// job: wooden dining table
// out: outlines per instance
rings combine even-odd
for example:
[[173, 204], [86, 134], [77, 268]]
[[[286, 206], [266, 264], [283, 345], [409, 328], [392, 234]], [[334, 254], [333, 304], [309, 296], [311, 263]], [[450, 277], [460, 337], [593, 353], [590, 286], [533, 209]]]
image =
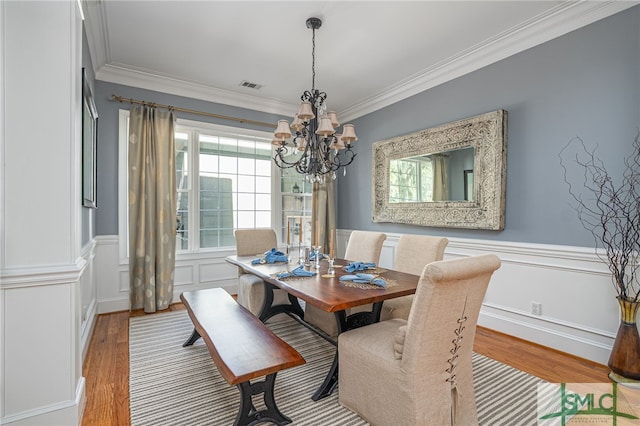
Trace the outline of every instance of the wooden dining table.
[[[258, 316], [263, 323], [275, 315], [284, 313], [304, 323], [304, 312], [299, 303], [298, 298], [308, 304], [335, 315], [338, 327], [338, 334], [343, 332], [379, 321], [382, 305], [385, 300], [408, 295], [415, 293], [419, 279], [418, 276], [384, 268], [376, 268], [372, 271], [357, 271], [365, 273], [373, 273], [387, 282], [387, 287], [367, 286], [360, 286], [340, 281], [340, 277], [351, 273], [344, 270], [344, 266], [348, 265], [351, 261], [343, 259], [335, 259], [335, 274], [331, 278], [327, 273], [329, 265], [328, 260], [324, 259], [319, 263], [319, 269], [315, 269], [312, 262], [311, 266], [305, 266], [305, 270], [317, 273], [312, 277], [292, 277], [277, 279], [278, 274], [287, 271], [291, 271], [300, 265], [282, 262], [270, 264], [251, 263], [257, 256], [228, 256], [226, 261], [237, 266], [247, 273], [256, 275], [265, 282], [265, 294], [263, 306]], [[331, 395], [338, 382], [338, 363], [337, 342], [333, 340], [336, 350], [332, 365], [323, 382], [312, 396], [314, 401]], [[288, 293], [289, 304], [274, 304], [273, 289], [281, 289]], [[360, 311], [347, 315], [349, 308], [372, 304], [371, 310]], [[308, 328], [318, 332], [313, 326]]]

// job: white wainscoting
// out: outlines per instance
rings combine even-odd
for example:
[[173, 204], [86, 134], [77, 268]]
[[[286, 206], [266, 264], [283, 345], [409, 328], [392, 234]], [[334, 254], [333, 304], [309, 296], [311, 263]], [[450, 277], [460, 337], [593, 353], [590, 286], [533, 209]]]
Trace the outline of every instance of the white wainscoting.
[[84, 379], [82, 375], [81, 349], [87, 345], [94, 316], [81, 322], [80, 304], [84, 284], [90, 285], [90, 263], [92, 249], [89, 244], [74, 264], [42, 266], [19, 268], [5, 268], [0, 276], [1, 306], [3, 331], [2, 335], [3, 361], [0, 365], [0, 390], [8, 390], [3, 396], [4, 410], [0, 419], [0, 424], [30, 425], [49, 424], [72, 424], [80, 418], [84, 404]]
[[[603, 364], [607, 363], [619, 322], [619, 309], [610, 273], [591, 248], [532, 244], [450, 238], [445, 254], [445, 260], [488, 253], [496, 254], [502, 261], [501, 267], [493, 276], [486, 295], [480, 315], [479, 324], [492, 329]], [[399, 234], [388, 233], [380, 258], [380, 266], [392, 268]], [[339, 230], [337, 239], [340, 252], [344, 253], [350, 230]], [[531, 302], [542, 304], [541, 315], [532, 315]]]
[[[501, 258], [502, 266], [493, 276], [480, 315], [480, 325], [601, 363], [606, 364], [619, 322], [619, 310], [609, 271], [590, 248], [451, 238], [445, 253], [445, 260], [493, 252]], [[174, 300], [178, 301], [180, 292], [200, 288], [221, 287], [233, 294], [237, 292], [235, 267], [226, 263], [224, 258], [235, 253], [229, 250], [179, 256], [176, 265]], [[128, 265], [118, 262], [118, 236], [101, 236], [96, 238], [96, 272], [98, 287], [98, 313], [129, 310], [128, 285]], [[388, 233], [382, 250], [380, 266], [392, 268], [399, 234]], [[337, 230], [337, 253], [343, 253], [351, 230]], [[531, 314], [531, 302], [542, 305], [541, 315]]]
[[84, 360], [95, 322], [97, 310], [97, 282], [95, 270], [95, 252], [96, 242], [93, 240], [81, 250], [81, 256], [86, 265], [80, 277], [80, 311], [79, 315], [80, 319], [80, 343], [82, 351], [82, 360]]
[[[235, 254], [235, 250], [218, 250], [194, 254], [177, 254], [176, 259], [176, 266], [174, 278], [174, 294], [173, 301], [178, 303], [180, 294], [185, 291], [217, 287], [223, 288], [232, 294], [237, 293], [237, 268], [224, 260], [227, 256]], [[129, 297], [129, 264], [120, 260], [118, 236], [97, 236], [96, 241], [96, 263], [98, 294], [98, 313], [103, 313], [129, 310], [130, 306]]]

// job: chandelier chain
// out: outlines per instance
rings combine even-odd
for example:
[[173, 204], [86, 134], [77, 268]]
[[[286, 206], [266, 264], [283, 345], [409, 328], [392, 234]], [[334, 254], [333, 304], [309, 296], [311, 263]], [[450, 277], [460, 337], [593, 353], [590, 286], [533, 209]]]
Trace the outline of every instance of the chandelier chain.
[[313, 28], [312, 31], [312, 93], [315, 89], [315, 28]]

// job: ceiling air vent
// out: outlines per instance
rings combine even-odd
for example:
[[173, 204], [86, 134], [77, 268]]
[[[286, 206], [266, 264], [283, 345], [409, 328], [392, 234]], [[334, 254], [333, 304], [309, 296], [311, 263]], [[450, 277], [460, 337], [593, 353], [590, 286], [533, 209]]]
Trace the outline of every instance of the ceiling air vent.
[[240, 84], [241, 87], [244, 87], [252, 89], [258, 90], [263, 86], [256, 83], [248, 82], [250, 81], [243, 80]]

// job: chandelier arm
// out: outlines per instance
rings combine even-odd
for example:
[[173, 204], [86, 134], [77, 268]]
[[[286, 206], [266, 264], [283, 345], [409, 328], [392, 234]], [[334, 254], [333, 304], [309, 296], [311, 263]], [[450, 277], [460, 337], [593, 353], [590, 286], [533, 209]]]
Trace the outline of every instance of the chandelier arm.
[[295, 166], [299, 161], [292, 162], [288, 162], [285, 158], [292, 150], [285, 146], [281, 146], [276, 149], [276, 152], [272, 158], [277, 166], [284, 169], [290, 168]]

